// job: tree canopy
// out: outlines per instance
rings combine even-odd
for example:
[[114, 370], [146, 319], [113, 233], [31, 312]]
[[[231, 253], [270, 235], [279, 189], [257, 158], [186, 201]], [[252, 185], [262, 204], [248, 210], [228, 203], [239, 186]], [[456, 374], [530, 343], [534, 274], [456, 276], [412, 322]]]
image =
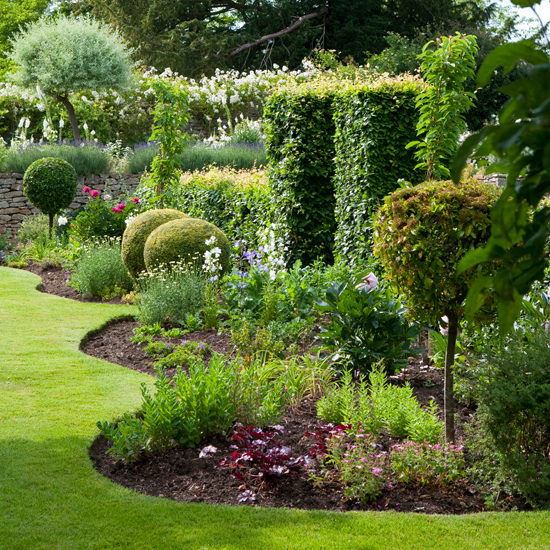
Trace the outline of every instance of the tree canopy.
[[135, 50], [135, 59], [162, 70], [167, 67], [186, 76], [198, 76], [214, 72], [215, 68], [259, 69], [277, 64], [297, 68], [303, 58], [317, 48], [336, 50], [343, 59], [353, 57], [356, 62], [363, 63], [366, 54], [380, 53], [386, 46], [385, 37], [390, 30], [411, 38], [428, 27], [439, 29], [439, 34], [452, 33], [466, 25], [481, 26], [487, 18], [487, 9], [478, 7], [477, 2], [459, 2], [455, 0], [424, 0], [418, 3], [407, 0], [327, 0], [321, 4], [314, 0], [140, 0], [65, 0], [62, 11], [77, 14], [90, 14], [117, 28]]
[[80, 135], [74, 109], [69, 100], [69, 94], [85, 90], [99, 90], [125, 87], [129, 83], [131, 72], [131, 65], [128, 60], [130, 52], [125, 47], [117, 33], [109, 30], [92, 19], [84, 18], [69, 18], [61, 16], [54, 19], [44, 18], [31, 25], [13, 40], [13, 51], [8, 55], [16, 66], [14, 81], [25, 88], [38, 88], [41, 93], [64, 105], [69, 114], [75, 140], [80, 141]]

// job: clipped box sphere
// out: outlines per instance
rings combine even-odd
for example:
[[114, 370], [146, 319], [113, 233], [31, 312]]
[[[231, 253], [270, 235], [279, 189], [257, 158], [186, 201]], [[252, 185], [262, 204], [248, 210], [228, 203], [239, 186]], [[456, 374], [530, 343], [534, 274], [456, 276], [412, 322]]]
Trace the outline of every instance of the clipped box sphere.
[[51, 157], [46, 157], [35, 161], [29, 166], [24, 175], [23, 182], [23, 190], [30, 202], [44, 214], [55, 215], [61, 210], [69, 207], [76, 195], [77, 187], [77, 175], [73, 166], [64, 160]]
[[176, 220], [163, 224], [152, 232], [146, 242], [144, 252], [145, 263], [148, 271], [173, 261], [181, 261], [188, 263], [203, 262], [204, 254], [210, 248], [204, 242], [215, 235], [216, 241], [214, 246], [221, 249], [219, 261], [222, 268], [222, 274], [229, 270], [230, 246], [228, 239], [221, 230], [211, 223], [203, 220], [192, 218], [186, 218]]
[[142, 272], [146, 270], [146, 266], [144, 258], [144, 250], [147, 239], [152, 232], [160, 226], [173, 220], [187, 218], [187, 215], [175, 209], [159, 209], [146, 211], [132, 219], [128, 225], [123, 235], [121, 250], [122, 259], [126, 268], [132, 277], [135, 278]]

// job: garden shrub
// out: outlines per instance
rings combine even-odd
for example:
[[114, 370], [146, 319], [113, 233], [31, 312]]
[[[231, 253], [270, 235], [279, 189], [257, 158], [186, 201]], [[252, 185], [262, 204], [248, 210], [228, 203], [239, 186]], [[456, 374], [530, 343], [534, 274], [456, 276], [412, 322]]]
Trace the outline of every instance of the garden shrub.
[[49, 217], [49, 233], [51, 238], [54, 217], [61, 209], [69, 207], [76, 195], [77, 187], [77, 175], [73, 167], [67, 162], [60, 159], [48, 157], [34, 161], [25, 172], [23, 180], [23, 191], [31, 203]]
[[317, 310], [330, 316], [328, 323], [321, 328], [320, 338], [324, 346], [338, 354], [344, 365], [348, 364], [353, 370], [365, 374], [369, 372], [373, 364], [382, 362], [388, 374], [393, 374], [395, 370], [406, 365], [409, 357], [416, 355], [422, 350], [416, 350], [411, 347], [419, 333], [419, 329], [408, 322], [405, 316], [406, 310], [394, 296], [390, 289], [380, 289], [376, 287], [377, 280], [372, 273], [368, 275], [364, 272], [341, 283], [333, 283], [316, 304]]
[[271, 194], [265, 171], [256, 169], [238, 171], [232, 168], [212, 168], [207, 171], [198, 171], [182, 174], [178, 191], [178, 199], [176, 207], [186, 212], [192, 217], [203, 219], [214, 224], [222, 230], [232, 242], [237, 241], [251, 248], [256, 248], [261, 245], [261, 233], [270, 226], [273, 218], [273, 210]]
[[404, 149], [414, 134], [418, 116], [414, 99], [422, 85], [415, 77], [381, 78], [372, 82], [351, 87], [335, 97], [334, 116], [336, 130], [334, 141], [335, 146], [334, 189], [336, 198], [335, 215], [338, 228], [335, 237], [335, 253], [349, 262], [354, 263], [372, 256], [372, 249], [370, 221], [384, 197], [399, 187], [398, 180], [403, 179], [415, 183], [422, 181], [423, 174], [415, 169], [414, 151]]
[[48, 217], [40, 213], [39, 215], [31, 216], [22, 221], [16, 237], [19, 242], [24, 244], [39, 239], [48, 239], [49, 223]]
[[171, 325], [180, 324], [186, 326], [198, 320], [201, 311], [205, 304], [205, 292], [208, 282], [208, 276], [202, 269], [183, 264], [172, 265], [170, 270], [161, 268], [150, 273], [143, 273], [140, 277], [139, 281], [140, 298], [138, 304], [138, 321], [144, 325], [153, 325], [157, 323], [161, 325]]
[[129, 275], [122, 261], [120, 253], [120, 240], [116, 239], [99, 240], [86, 245], [80, 257], [76, 262], [76, 267], [70, 278], [70, 284], [81, 294], [87, 293], [105, 299], [122, 296], [133, 289], [133, 280]]
[[550, 335], [540, 326], [528, 341], [521, 333], [508, 338], [505, 348], [489, 349], [478, 381], [480, 426], [482, 432], [489, 435], [492, 444], [499, 454], [499, 460], [513, 486], [533, 504], [548, 504], [550, 500]]
[[501, 191], [495, 186], [468, 179], [456, 185], [451, 182], [428, 182], [417, 186], [400, 189], [385, 199], [374, 220], [374, 252], [383, 262], [387, 276], [395, 290], [404, 296], [408, 305], [408, 316], [418, 321], [424, 321], [435, 327], [446, 325], [448, 332], [445, 367], [445, 413], [446, 437], [448, 442], [454, 441], [453, 373], [451, 368], [454, 361], [459, 319], [463, 316], [463, 303], [469, 288], [479, 273], [473, 270], [458, 273], [458, 263], [466, 252], [487, 242], [491, 226], [490, 212]]
[[138, 215], [129, 222], [123, 234], [121, 251], [124, 264], [131, 276], [135, 278], [142, 272], [146, 270], [144, 255], [144, 250], [147, 239], [152, 232], [161, 225], [169, 221], [187, 217], [185, 213], [172, 209], [160, 209], [156, 210], [149, 210]]
[[181, 262], [201, 266], [206, 252], [213, 248], [205, 242], [215, 236], [214, 246], [220, 249], [219, 263], [222, 273], [228, 272], [231, 247], [227, 238], [216, 226], [203, 220], [187, 217], [182, 219], [177, 219], [164, 223], [151, 232], [146, 241], [143, 254], [147, 270], [150, 271], [162, 265], [166, 266], [172, 262]]
[[139, 199], [130, 195], [125, 197], [119, 196], [114, 200], [108, 192], [104, 192], [102, 197], [100, 192], [86, 186], [82, 189], [88, 196], [88, 204], [71, 211], [65, 212], [63, 218], [59, 219], [60, 226], [57, 232], [60, 236], [65, 233], [75, 242], [84, 242], [90, 239], [110, 237], [122, 237], [127, 227], [127, 220], [133, 216], [138, 208]]
[[276, 207], [277, 221], [288, 238], [290, 248], [288, 262], [291, 266], [298, 258], [306, 265], [316, 260], [332, 262], [334, 234], [336, 229], [334, 213], [334, 188], [332, 180], [334, 173], [334, 136], [333, 103], [338, 83], [334, 81], [319, 81], [276, 91], [269, 99], [264, 112], [269, 178]]

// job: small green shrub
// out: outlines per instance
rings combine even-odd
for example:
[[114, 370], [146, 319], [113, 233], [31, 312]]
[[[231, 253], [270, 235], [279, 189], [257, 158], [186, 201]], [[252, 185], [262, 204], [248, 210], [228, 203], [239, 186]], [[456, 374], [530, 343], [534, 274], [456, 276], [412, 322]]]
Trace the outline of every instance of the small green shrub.
[[81, 294], [88, 293], [104, 299], [108, 299], [126, 294], [133, 288], [133, 280], [129, 275], [122, 261], [120, 253], [120, 241], [115, 239], [96, 241], [86, 246], [84, 251], [76, 263], [75, 270], [70, 278], [70, 284]]
[[17, 234], [17, 240], [23, 244], [34, 241], [38, 239], [47, 239], [49, 230], [49, 221], [47, 216], [40, 214], [41, 215], [31, 216], [23, 220]]
[[154, 325], [158, 323], [162, 325], [172, 325], [179, 324], [186, 325], [189, 317], [198, 318], [205, 304], [205, 291], [209, 281], [208, 276], [202, 269], [196, 269], [192, 266], [179, 264], [181, 265], [173, 265], [171, 270], [158, 269], [142, 275], [138, 280], [141, 297], [139, 302], [137, 320], [144, 325]]
[[23, 190], [30, 202], [45, 214], [49, 215], [49, 233], [51, 238], [54, 217], [61, 209], [69, 207], [76, 195], [77, 185], [77, 176], [73, 167], [64, 160], [49, 157], [37, 160], [30, 165], [24, 175], [23, 182]]
[[157, 210], [149, 210], [133, 218], [125, 229], [122, 240], [122, 257], [124, 264], [131, 276], [135, 278], [142, 272], [146, 270], [144, 255], [144, 249], [147, 239], [153, 230], [165, 223], [172, 220], [187, 217], [185, 213], [170, 209], [161, 209]]
[[172, 262], [181, 262], [202, 265], [206, 253], [212, 250], [212, 246], [205, 243], [210, 239], [215, 236], [214, 248], [220, 249], [219, 264], [223, 272], [229, 271], [229, 261], [231, 248], [226, 236], [214, 225], [206, 221], [193, 218], [184, 218], [170, 221], [161, 225], [151, 232], [146, 241], [143, 254], [147, 270], [150, 271], [162, 265], [168, 265]]
[[550, 336], [541, 326], [527, 341], [521, 334], [509, 338], [504, 349], [487, 349], [487, 361], [479, 377], [479, 411], [481, 430], [490, 436], [491, 442], [500, 456], [501, 464], [515, 488], [534, 504], [548, 505], [550, 500]]
[[406, 310], [389, 289], [383, 290], [376, 287], [377, 281], [374, 274], [364, 272], [340, 284], [335, 283], [328, 288], [321, 301], [316, 302], [316, 310], [329, 315], [329, 323], [322, 327], [320, 337], [325, 347], [339, 354], [345, 362], [349, 362], [353, 369], [366, 374], [375, 363], [382, 361], [387, 372], [392, 375], [398, 367], [406, 366], [409, 357], [416, 355], [422, 350], [413, 349], [412, 345], [419, 333], [419, 329], [408, 322], [405, 316]]

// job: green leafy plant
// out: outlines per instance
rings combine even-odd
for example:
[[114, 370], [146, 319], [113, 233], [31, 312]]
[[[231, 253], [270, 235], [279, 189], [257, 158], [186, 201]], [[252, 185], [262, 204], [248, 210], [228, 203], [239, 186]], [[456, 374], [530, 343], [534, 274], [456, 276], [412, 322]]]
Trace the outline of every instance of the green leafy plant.
[[140, 293], [137, 318], [142, 325], [153, 325], [157, 323], [164, 325], [186, 324], [186, 314], [198, 318], [205, 303], [205, 292], [209, 279], [202, 269], [196, 269], [193, 265], [173, 264], [170, 270], [164, 267], [142, 275], [138, 280], [138, 286]]
[[176, 170], [181, 167], [178, 157], [183, 151], [187, 143], [187, 139], [183, 133], [183, 129], [189, 120], [188, 96], [185, 90], [180, 86], [158, 78], [152, 77], [150, 83], [151, 87], [156, 95], [157, 101], [153, 114], [154, 124], [150, 140], [158, 142], [159, 148], [157, 156], [153, 159], [151, 169], [151, 181], [158, 199], [162, 203], [171, 204], [173, 187], [177, 181], [177, 175]]
[[75, 268], [70, 278], [70, 283], [76, 290], [82, 294], [88, 293], [106, 299], [122, 296], [132, 290], [134, 284], [125, 267], [120, 256], [120, 239], [108, 239], [106, 240], [97, 240], [87, 244], [76, 263]]
[[316, 301], [316, 310], [329, 315], [329, 323], [323, 327], [319, 337], [327, 348], [337, 353], [355, 370], [365, 374], [370, 370], [373, 364], [382, 361], [388, 373], [393, 374], [397, 368], [406, 365], [409, 357], [420, 352], [411, 347], [419, 332], [417, 328], [410, 324], [405, 317], [405, 309], [389, 289], [383, 290], [376, 288], [376, 277], [372, 274], [364, 273], [340, 284], [333, 284], [326, 292], [323, 301]]
[[[540, 203], [550, 189], [549, 155], [548, 151], [550, 116], [547, 106], [550, 99], [550, 56], [530, 41], [500, 45], [488, 55], [478, 71], [477, 80], [478, 87], [487, 85], [494, 71], [501, 65], [508, 74], [521, 58], [532, 65], [527, 75], [499, 89], [510, 98], [499, 112], [498, 124], [486, 126], [479, 132], [467, 138], [457, 153], [452, 172], [454, 181], [458, 181], [468, 158], [482, 159], [490, 154], [497, 158], [487, 169], [487, 173], [498, 172], [507, 174], [507, 184], [491, 215], [491, 234], [487, 242], [467, 254], [459, 265], [459, 270], [464, 271], [478, 264], [492, 262], [496, 257], [503, 264], [494, 274], [482, 274], [472, 285], [468, 296], [466, 313], [469, 318], [479, 309], [490, 292], [498, 297], [498, 315], [501, 335], [510, 331], [522, 308], [522, 295], [527, 294], [535, 280], [543, 280], [548, 263], [544, 251], [549, 234], [550, 207]], [[532, 7], [540, 2], [536, 0], [528, 3]], [[515, 5], [525, 5], [519, 0], [514, 0]]]
[[445, 402], [446, 436], [449, 442], [454, 441], [453, 373], [451, 368], [454, 361], [458, 321], [464, 312], [462, 305], [471, 283], [477, 276], [476, 272], [458, 273], [458, 264], [463, 255], [471, 248], [485, 241], [489, 232], [491, 208], [501, 193], [495, 186], [468, 179], [459, 185], [448, 182], [428, 182], [418, 186], [401, 189], [386, 198], [374, 221], [375, 254], [381, 259], [392, 286], [404, 296], [408, 305], [408, 315], [418, 321], [424, 321], [435, 327], [447, 325], [448, 335], [445, 368]]
[[73, 167], [65, 161], [57, 158], [43, 158], [32, 163], [25, 173], [23, 180], [23, 189], [30, 202], [45, 214], [49, 216], [49, 235], [51, 239], [52, 233], [54, 216], [70, 205], [76, 195], [77, 185], [77, 176]]
[[419, 56], [422, 60], [422, 74], [428, 85], [417, 97], [416, 105], [420, 112], [420, 117], [417, 127], [417, 134], [420, 139], [411, 142], [407, 147], [417, 147], [416, 157], [421, 161], [416, 167], [426, 170], [425, 180], [429, 181], [449, 177], [450, 173], [447, 164], [453, 156], [457, 148], [458, 138], [466, 129], [466, 123], [462, 113], [468, 110], [473, 104], [474, 93], [464, 91], [463, 82], [474, 74], [476, 65], [474, 57], [477, 51], [476, 37], [472, 35], [464, 36], [457, 32], [453, 37], [442, 37], [435, 42], [437, 49], [431, 50], [432, 41], [427, 43]]

